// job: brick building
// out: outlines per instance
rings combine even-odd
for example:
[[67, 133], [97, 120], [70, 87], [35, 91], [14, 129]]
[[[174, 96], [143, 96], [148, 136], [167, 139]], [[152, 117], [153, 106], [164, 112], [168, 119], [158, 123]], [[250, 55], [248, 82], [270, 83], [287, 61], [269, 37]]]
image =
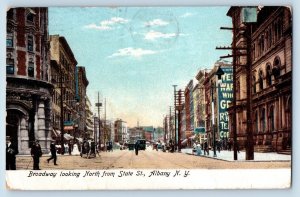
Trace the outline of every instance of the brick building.
[[6, 64], [6, 79], [7, 83], [6, 90], [6, 136], [10, 136], [13, 142], [17, 143], [20, 154], [29, 154], [32, 141], [39, 140], [43, 152], [47, 152], [50, 144], [51, 134], [51, 92], [53, 88], [50, 82], [50, 65], [48, 27], [48, 8], [13, 8], [7, 11]]

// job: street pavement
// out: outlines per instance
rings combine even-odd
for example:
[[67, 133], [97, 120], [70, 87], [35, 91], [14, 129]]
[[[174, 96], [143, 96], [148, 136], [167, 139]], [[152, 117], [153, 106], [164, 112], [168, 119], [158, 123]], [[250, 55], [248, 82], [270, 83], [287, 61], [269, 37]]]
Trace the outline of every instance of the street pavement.
[[[275, 152], [263, 153], [258, 152], [254, 152], [254, 160], [252, 160], [253, 162], [269, 161], [291, 161], [291, 155], [289, 155], [279, 154]], [[204, 152], [202, 151], [201, 157], [206, 157], [228, 161], [234, 161], [234, 155], [233, 157], [234, 152], [232, 151], [223, 150], [219, 152], [217, 150], [216, 153], [217, 157], [213, 157], [213, 152], [211, 149], [209, 152], [209, 155], [204, 155]], [[244, 151], [240, 151], [238, 154], [238, 160], [236, 161], [246, 161], [246, 156]], [[181, 152], [184, 153], [191, 155], [193, 155], [191, 147], [187, 149], [182, 149]]]
[[[100, 152], [100, 157], [89, 158], [71, 155], [58, 155], [57, 164], [55, 167], [52, 159], [49, 164], [47, 160], [51, 155], [43, 155], [40, 160], [40, 169], [45, 170], [56, 170], [94, 169], [104, 170], [107, 169], [239, 169], [252, 169], [283, 168], [291, 168], [291, 160], [272, 161], [250, 162], [252, 161], [234, 162], [213, 159], [208, 157], [201, 157], [189, 154], [183, 149], [181, 153], [172, 153], [153, 150], [149, 148], [144, 151], [140, 151], [136, 156], [134, 151], [124, 150], [115, 150], [112, 152]], [[33, 162], [31, 156], [21, 156], [17, 156], [17, 170], [29, 170], [33, 169]], [[240, 152], [239, 156], [240, 160], [242, 157]]]

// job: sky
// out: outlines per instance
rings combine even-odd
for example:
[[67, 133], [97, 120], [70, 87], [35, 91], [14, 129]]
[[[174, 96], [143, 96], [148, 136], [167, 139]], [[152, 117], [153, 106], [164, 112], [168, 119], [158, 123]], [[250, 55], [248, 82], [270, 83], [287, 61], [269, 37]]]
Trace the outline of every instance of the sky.
[[[231, 27], [231, 18], [225, 15], [230, 7], [72, 7], [49, 7], [49, 35], [58, 34], [65, 37], [74, 54], [79, 66], [84, 66], [89, 83], [87, 90], [87, 94], [93, 106], [97, 101], [97, 92], [100, 92], [100, 103], [106, 101], [106, 118], [113, 120], [119, 118], [127, 122], [128, 127], [133, 127], [137, 125], [150, 126], [163, 126], [163, 117], [169, 113], [169, 106], [173, 106], [174, 90], [172, 85], [178, 85], [176, 89], [184, 89], [190, 80], [194, 78], [200, 69], [211, 68], [221, 55], [227, 55], [230, 51], [216, 50], [215, 46], [230, 46], [232, 35], [230, 31], [220, 30], [220, 26]], [[105, 109], [101, 108], [101, 116], [103, 117]], [[92, 109], [96, 112], [96, 107]]]

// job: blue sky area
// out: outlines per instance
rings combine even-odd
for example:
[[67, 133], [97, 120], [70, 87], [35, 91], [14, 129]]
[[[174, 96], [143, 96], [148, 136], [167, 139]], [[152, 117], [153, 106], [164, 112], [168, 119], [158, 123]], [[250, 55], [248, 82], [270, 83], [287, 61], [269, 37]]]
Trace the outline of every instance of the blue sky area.
[[141, 125], [162, 126], [163, 116], [168, 114], [169, 106], [173, 104], [173, 84], [177, 84], [179, 88], [184, 88], [190, 80], [194, 78], [200, 68], [211, 68], [221, 55], [225, 55], [231, 52], [214, 49], [218, 46], [230, 45], [232, 36], [230, 31], [219, 30], [221, 26], [231, 27], [231, 17], [226, 16], [229, 7], [110, 7], [73, 7], [62, 7], [58, 8], [52, 7], [49, 11], [49, 34], [58, 34], [65, 37], [71, 48], [80, 66], [85, 66], [89, 82], [88, 95], [93, 105], [96, 101], [98, 90], [102, 100], [106, 98], [108, 119], [121, 118], [127, 122], [129, 126], [136, 126], [138, 120]]

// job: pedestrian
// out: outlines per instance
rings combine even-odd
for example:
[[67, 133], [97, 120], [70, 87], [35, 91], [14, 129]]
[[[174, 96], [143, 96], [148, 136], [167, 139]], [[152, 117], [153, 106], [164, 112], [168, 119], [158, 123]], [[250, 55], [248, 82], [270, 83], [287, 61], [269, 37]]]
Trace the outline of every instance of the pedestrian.
[[228, 150], [231, 151], [232, 147], [232, 144], [231, 140], [228, 140], [228, 144], [227, 142], [228, 146]]
[[33, 142], [33, 144], [31, 150], [31, 155], [33, 158], [33, 170], [40, 170], [39, 166], [40, 158], [42, 155], [42, 153], [40, 145], [38, 141], [37, 141]]
[[140, 142], [136, 141], [135, 146], [135, 154], [138, 155], [139, 147], [139, 143]]
[[56, 161], [57, 161], [56, 147], [54, 141], [52, 141], [50, 145], [50, 147], [51, 157], [48, 159], [47, 160], [48, 164], [50, 160], [54, 159], [54, 165], [57, 165]]
[[7, 135], [6, 142], [6, 170], [16, 170], [16, 155], [19, 153], [18, 150], [17, 146], [13, 143], [12, 142], [10, 137], [8, 136]]
[[207, 155], [205, 154], [209, 155], [208, 144], [206, 140], [204, 143], [204, 155]]
[[238, 153], [240, 152], [239, 149], [239, 144], [240, 143], [236, 142], [236, 149]]
[[202, 154], [201, 147], [202, 146], [198, 143], [197, 142], [196, 149], [196, 155], [199, 156]]
[[70, 142], [68, 144], [68, 150], [70, 156], [72, 151], [72, 146]]
[[216, 142], [217, 146], [217, 149], [220, 154], [221, 146], [220, 141], [218, 141]]

